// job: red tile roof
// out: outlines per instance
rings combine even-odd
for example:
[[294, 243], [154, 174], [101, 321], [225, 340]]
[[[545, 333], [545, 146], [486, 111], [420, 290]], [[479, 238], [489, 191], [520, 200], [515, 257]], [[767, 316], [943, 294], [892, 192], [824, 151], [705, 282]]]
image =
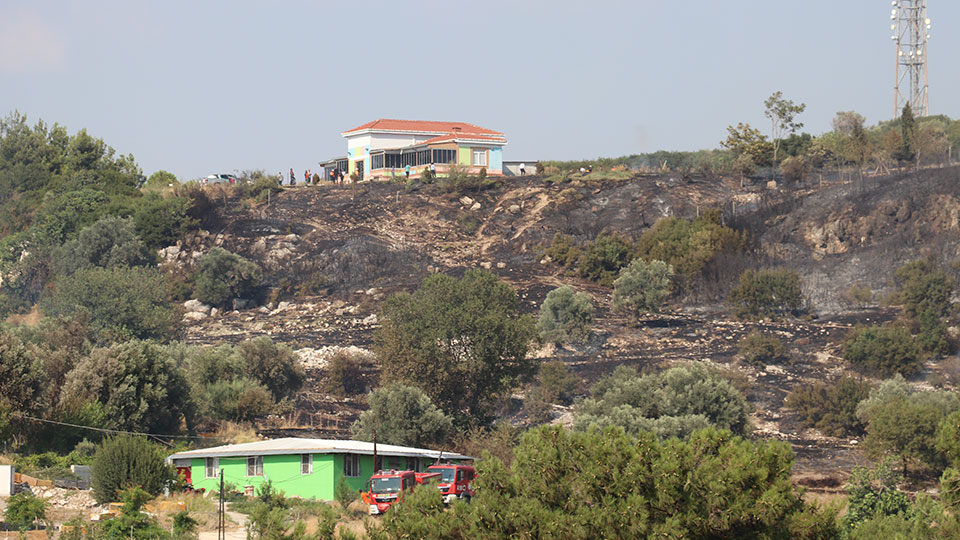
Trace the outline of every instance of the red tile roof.
[[506, 139], [502, 136], [485, 135], [468, 133], [464, 134], [460, 133], [453, 133], [439, 136], [427, 140], [419, 144], [430, 144], [461, 139], [475, 141], [488, 141], [492, 143], [505, 143]]
[[483, 135], [488, 136], [503, 137], [503, 133], [498, 132], [467, 123], [459, 122], [446, 122], [411, 120], [378, 119], [344, 132], [345, 135], [364, 130], [414, 132], [444, 134]]

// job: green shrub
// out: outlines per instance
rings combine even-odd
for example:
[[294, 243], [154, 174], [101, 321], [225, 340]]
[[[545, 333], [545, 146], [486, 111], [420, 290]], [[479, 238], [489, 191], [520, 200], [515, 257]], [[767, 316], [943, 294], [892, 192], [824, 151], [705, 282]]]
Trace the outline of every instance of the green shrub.
[[141, 436], [120, 435], [105, 440], [98, 449], [91, 466], [92, 478], [92, 486], [96, 500], [101, 504], [118, 500], [118, 496], [122, 491], [132, 487], [138, 487], [151, 496], [158, 496], [175, 476], [171, 467], [166, 464], [163, 452], [146, 438]]
[[94, 350], [88, 356], [79, 360], [66, 376], [60, 392], [60, 407], [69, 410], [81, 410], [86, 404], [97, 403], [90, 416], [104, 418], [109, 428], [130, 431], [169, 434], [179, 433], [184, 423], [189, 430], [193, 423], [194, 407], [187, 382], [166, 348], [149, 341], [132, 341]]
[[523, 409], [530, 421], [535, 424], [542, 424], [550, 421], [553, 417], [552, 413], [553, 411], [553, 397], [549, 391], [541, 386], [530, 386], [527, 390], [523, 402]]
[[665, 299], [670, 295], [674, 273], [673, 267], [663, 261], [653, 260], [648, 262], [639, 258], [634, 260], [626, 267], [621, 270], [619, 276], [614, 282], [613, 305], [614, 309], [625, 311], [636, 319], [643, 313], [659, 311]]
[[154, 194], [145, 196], [137, 202], [133, 220], [137, 233], [149, 249], [156, 249], [175, 244], [190, 229], [196, 224], [189, 214], [192, 201], [188, 199], [172, 198], [162, 198]]
[[603, 427], [610, 425], [620, 426], [628, 433], [653, 432], [662, 438], [685, 437], [696, 430], [712, 426], [742, 434], [748, 430], [747, 405], [744, 396], [728, 381], [700, 364], [672, 368], [660, 373], [641, 376], [633, 369], [621, 365], [610, 375], [599, 380], [591, 390], [591, 397], [578, 403], [575, 410], [574, 427], [579, 430], [586, 430], [592, 426]]
[[30, 493], [19, 493], [10, 497], [7, 501], [6, 509], [4, 513], [4, 522], [10, 529], [22, 531], [29, 529], [36, 529], [49, 524], [46, 514], [47, 504], [45, 500]]
[[180, 324], [175, 308], [167, 299], [168, 288], [163, 276], [157, 269], [150, 267], [119, 267], [115, 268], [88, 268], [60, 277], [43, 299], [41, 306], [45, 316], [71, 318], [79, 316], [88, 316], [101, 341], [116, 341], [134, 338], [167, 340], [178, 336]]
[[105, 217], [80, 231], [76, 239], [67, 242], [58, 250], [53, 260], [53, 269], [56, 274], [67, 275], [81, 269], [96, 267], [107, 268], [126, 266], [145, 266], [154, 263], [156, 258], [137, 235], [132, 220], [113, 217]]
[[248, 377], [258, 381], [268, 389], [277, 401], [287, 398], [292, 398], [298, 393], [306, 379], [305, 371], [298, 358], [288, 345], [274, 343], [270, 337], [262, 336], [241, 342], [237, 347], [237, 351], [243, 362], [243, 373]]
[[756, 272], [748, 270], [741, 275], [738, 286], [731, 291], [730, 298], [736, 316], [742, 318], [776, 318], [791, 312], [796, 312], [801, 309], [803, 298], [801, 290], [799, 277], [794, 271], [778, 270], [764, 270]]
[[199, 411], [202, 416], [210, 419], [236, 421], [240, 422], [252, 420], [257, 417], [265, 416], [273, 411], [275, 403], [273, 396], [268, 389], [257, 381], [244, 377], [235, 379], [216, 381], [204, 387], [197, 396]]
[[864, 433], [865, 423], [856, 416], [857, 405], [868, 397], [871, 388], [870, 384], [847, 377], [842, 377], [831, 383], [816, 383], [799, 386], [786, 397], [785, 405], [796, 410], [802, 418], [805, 426], [816, 428], [825, 435], [838, 437], [845, 436], [857, 436]]
[[549, 247], [544, 250], [544, 256], [548, 257], [555, 263], [564, 267], [574, 267], [577, 263], [581, 255], [582, 251], [575, 243], [571, 236], [560, 233], [556, 233]]
[[428, 394], [436, 404], [465, 422], [487, 423], [498, 398], [514, 386], [528, 382], [536, 372], [537, 360], [528, 356], [529, 346], [537, 338], [533, 317], [521, 313], [518, 294], [491, 271], [477, 269], [468, 271], [459, 279], [442, 274], [433, 274], [425, 279], [421, 288], [412, 294], [403, 293], [391, 296], [383, 303], [379, 318], [381, 326], [374, 335], [375, 351], [385, 380], [395, 380], [415, 385]]
[[854, 284], [843, 294], [843, 299], [849, 304], [861, 308], [870, 303], [873, 299], [874, 295], [872, 290], [864, 285]]
[[662, 218], [640, 237], [636, 246], [636, 256], [649, 260], [660, 260], [672, 265], [685, 287], [695, 280], [712, 260], [723, 252], [734, 253], [742, 252], [746, 245], [745, 236], [722, 224], [722, 211], [712, 210], [704, 213], [693, 220], [678, 218]]
[[756, 366], [763, 366], [769, 364], [779, 364], [788, 361], [790, 357], [782, 341], [774, 335], [766, 335], [756, 329], [742, 339], [738, 345], [738, 353], [744, 362]]
[[558, 344], [569, 342], [585, 342], [589, 337], [592, 326], [594, 310], [590, 296], [586, 293], [576, 292], [569, 286], [563, 286], [549, 292], [540, 308], [540, 315], [537, 327], [541, 339]]
[[842, 528], [847, 531], [855, 530], [862, 524], [871, 520], [891, 516], [902, 516], [910, 513], [911, 509], [910, 501], [906, 494], [897, 489], [897, 484], [903, 479], [891, 466], [890, 461], [881, 461], [874, 470], [856, 466], [852, 471], [846, 487], [848, 495], [847, 511], [842, 520]]
[[917, 342], [925, 351], [937, 354], [948, 354], [951, 348], [946, 332], [946, 326], [942, 319], [953, 311], [953, 306], [950, 300], [954, 286], [953, 279], [940, 269], [932, 258], [926, 258], [909, 263], [899, 268], [894, 274], [898, 287], [898, 298], [903, 304], [904, 312], [918, 331]]
[[570, 370], [564, 362], [560, 360], [551, 360], [541, 364], [538, 373], [538, 378], [539, 386], [543, 388], [549, 401], [558, 403], [568, 405], [572, 402], [574, 392], [576, 391], [580, 383], [580, 379], [574, 374]]
[[472, 237], [478, 231], [482, 223], [478, 218], [470, 214], [466, 214], [458, 218], [457, 222], [465, 234]]
[[375, 430], [379, 442], [404, 446], [421, 447], [428, 444], [438, 444], [444, 441], [452, 429], [452, 419], [437, 407], [424, 392], [416, 388], [397, 383], [380, 388], [370, 394], [367, 400], [370, 408], [362, 413], [351, 429], [355, 437], [361, 440], [372, 441]]
[[26, 421], [14, 416], [21, 414], [32, 414], [42, 407], [41, 400], [46, 379], [43, 367], [34, 350], [26, 345], [12, 332], [6, 329], [0, 328], [0, 436], [5, 440], [10, 440], [13, 431], [19, 431], [26, 428]]
[[908, 376], [918, 372], [922, 366], [922, 352], [919, 346], [906, 328], [900, 325], [876, 326], [861, 326], [853, 329], [848, 335], [842, 346], [843, 358], [852, 364], [866, 368], [888, 376], [897, 373]]
[[363, 362], [360, 356], [344, 350], [339, 350], [328, 360], [327, 371], [324, 387], [326, 392], [341, 397], [354, 396], [360, 394], [365, 390], [367, 383], [362, 367]]
[[580, 255], [577, 266], [577, 273], [582, 277], [595, 281], [604, 286], [611, 286], [621, 270], [629, 264], [632, 258], [633, 245], [631, 241], [615, 233], [601, 232], [592, 243], [586, 246]]
[[335, 500], [340, 504], [342, 509], [346, 510], [350, 503], [357, 499], [357, 493], [348, 485], [344, 476], [340, 476], [339, 480], [335, 487], [334, 494]]
[[238, 255], [219, 247], [213, 247], [208, 253], [201, 257], [198, 268], [193, 278], [196, 297], [203, 302], [211, 305], [224, 306], [233, 298], [250, 298], [260, 284], [262, 277], [262, 272], [258, 265]]

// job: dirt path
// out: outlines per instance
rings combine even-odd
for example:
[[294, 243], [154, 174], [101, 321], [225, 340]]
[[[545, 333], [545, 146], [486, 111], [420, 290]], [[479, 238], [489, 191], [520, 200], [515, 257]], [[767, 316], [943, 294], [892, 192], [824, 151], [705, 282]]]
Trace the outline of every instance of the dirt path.
[[[225, 515], [229, 518], [225, 532], [225, 536], [227, 540], [246, 540], [247, 536], [246, 532], [247, 516], [240, 513], [227, 510]], [[199, 540], [218, 540], [218, 530], [204, 531], [199, 532]]]

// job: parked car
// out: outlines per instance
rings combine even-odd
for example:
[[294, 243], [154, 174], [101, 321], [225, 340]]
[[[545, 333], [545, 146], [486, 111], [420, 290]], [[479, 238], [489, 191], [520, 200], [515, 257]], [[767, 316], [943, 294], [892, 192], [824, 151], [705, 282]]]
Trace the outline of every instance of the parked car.
[[204, 184], [213, 183], [224, 183], [235, 184], [237, 180], [235, 176], [230, 174], [211, 174], [200, 181]]

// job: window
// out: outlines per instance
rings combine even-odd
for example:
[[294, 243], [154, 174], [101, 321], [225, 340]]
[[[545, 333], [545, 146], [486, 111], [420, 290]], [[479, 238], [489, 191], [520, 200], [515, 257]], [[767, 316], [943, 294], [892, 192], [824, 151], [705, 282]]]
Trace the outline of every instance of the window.
[[487, 151], [484, 149], [473, 149], [472, 153], [473, 157], [473, 162], [472, 162], [474, 166], [487, 166]]
[[388, 457], [387, 464], [389, 469], [398, 470], [402, 469], [400, 462], [400, 457], [390, 456], [392, 457]]
[[246, 476], [263, 476], [263, 456], [252, 456], [247, 458], [247, 467]]
[[357, 477], [361, 476], [361, 469], [360, 456], [356, 454], [344, 454], [344, 475], [348, 477]]
[[383, 152], [378, 154], [373, 154], [371, 157], [371, 170], [378, 170], [384, 168], [384, 156]]
[[307, 475], [312, 474], [312, 464], [313, 458], [312, 454], [301, 454], [301, 465], [300, 467], [302, 475]]
[[219, 458], [205, 458], [205, 478], [215, 478], [219, 476]]
[[422, 472], [421, 459], [413, 457], [407, 457], [407, 461], [409, 468], [415, 472]]

